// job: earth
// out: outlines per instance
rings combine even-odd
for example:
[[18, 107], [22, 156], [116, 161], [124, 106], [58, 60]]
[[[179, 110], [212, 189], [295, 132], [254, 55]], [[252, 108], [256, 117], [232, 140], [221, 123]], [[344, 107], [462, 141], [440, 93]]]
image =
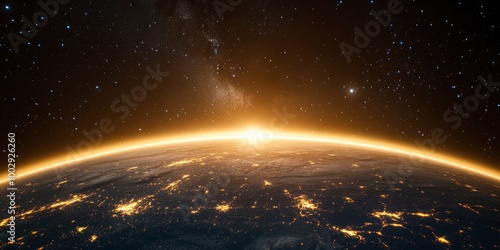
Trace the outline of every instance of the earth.
[[315, 142], [291, 141], [273, 141], [261, 147], [254, 147], [236, 140], [183, 143], [145, 148], [84, 161], [55, 170], [50, 170], [17, 180], [17, 193], [16, 244], [6, 244], [6, 225], [8, 218], [0, 222], [3, 228], [2, 243], [5, 248], [20, 249], [347, 249], [500, 249], [499, 183], [480, 175], [422, 160], [414, 168], [401, 168], [401, 155], [353, 147]]

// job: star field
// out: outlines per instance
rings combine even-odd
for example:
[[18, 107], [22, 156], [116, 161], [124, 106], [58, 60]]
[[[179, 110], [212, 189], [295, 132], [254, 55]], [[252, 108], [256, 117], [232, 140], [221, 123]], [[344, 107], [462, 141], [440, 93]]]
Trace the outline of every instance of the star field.
[[[33, 14], [43, 9], [35, 2], [1, 1], [1, 39], [2, 96], [3, 108], [2, 131], [18, 133], [20, 161], [28, 163], [54, 155], [62, 154], [85, 138], [84, 132], [97, 128], [102, 119], [111, 119], [115, 130], [101, 138], [103, 145], [161, 134], [174, 134], [192, 131], [199, 132], [228, 128], [240, 128], [252, 123], [266, 128], [276, 115], [273, 110], [285, 110], [296, 117], [286, 122], [286, 129], [297, 129], [315, 133], [331, 132], [381, 138], [409, 144], [429, 138], [434, 128], [442, 128], [447, 137], [446, 141], [437, 145], [437, 150], [498, 167], [500, 100], [500, 93], [494, 91], [488, 98], [479, 101], [477, 109], [461, 116], [456, 109], [449, 117], [456, 115], [461, 122], [455, 130], [456, 120], [444, 121], [443, 115], [456, 104], [461, 106], [481, 83], [480, 76], [487, 80], [490, 73], [494, 82], [500, 82], [499, 65], [500, 50], [498, 46], [500, 27], [496, 14], [499, 9], [495, 1], [464, 1], [454, 0], [433, 2], [401, 0], [402, 13], [391, 16], [391, 21], [358, 53], [353, 53], [349, 64], [339, 45], [343, 42], [354, 45], [355, 27], [365, 30], [366, 23], [376, 20], [369, 12], [385, 10], [389, 1], [302, 1], [294, 0], [281, 3], [243, 0], [233, 6], [223, 0], [225, 11], [221, 13], [214, 6], [215, 1], [162, 0], [90, 1], [83, 2], [62, 0], [53, 14], [40, 17], [37, 34], [14, 47], [8, 37], [11, 32], [22, 37], [23, 16], [32, 21]], [[156, 88], [131, 99], [134, 105], [124, 103], [121, 94], [133, 96], [132, 90], [143, 82], [148, 66], [154, 70], [157, 66], [169, 76], [162, 76]], [[112, 110], [115, 100], [119, 101], [115, 108], [126, 106], [129, 112]]]

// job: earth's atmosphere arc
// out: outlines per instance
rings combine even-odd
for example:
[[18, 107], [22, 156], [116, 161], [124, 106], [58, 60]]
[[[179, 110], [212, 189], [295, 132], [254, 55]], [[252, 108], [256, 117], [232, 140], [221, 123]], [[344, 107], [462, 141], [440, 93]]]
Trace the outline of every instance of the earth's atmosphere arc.
[[[285, 133], [279, 134], [271, 133], [272, 137], [270, 140], [276, 140], [303, 142], [314, 142], [356, 147], [378, 151], [388, 152], [413, 157], [418, 157], [430, 161], [482, 175], [500, 182], [500, 172], [490, 167], [484, 166], [450, 156], [437, 153], [432, 153], [432, 155], [426, 155], [419, 149], [401, 144], [392, 143], [385, 141], [366, 138], [359, 138], [337, 135], [320, 136], [301, 133]], [[34, 164], [26, 168], [24, 172], [17, 174], [17, 178], [23, 178], [30, 175], [59, 167], [63, 167], [78, 162], [124, 152], [158, 146], [185, 143], [207, 141], [242, 140], [247, 140], [262, 132], [253, 130], [249, 131], [243, 131], [219, 133], [195, 135], [174, 138], [170, 136], [154, 140], [137, 140], [127, 143], [120, 143], [102, 149], [98, 152], [79, 157], [71, 160], [65, 160], [67, 156], [50, 159], [43, 162]], [[5, 177], [0, 183], [5, 183], [9, 180]]]

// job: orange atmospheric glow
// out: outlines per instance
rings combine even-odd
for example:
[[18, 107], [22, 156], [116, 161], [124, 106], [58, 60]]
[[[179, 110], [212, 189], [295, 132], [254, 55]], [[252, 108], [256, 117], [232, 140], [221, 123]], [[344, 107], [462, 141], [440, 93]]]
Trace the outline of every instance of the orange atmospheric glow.
[[[293, 133], [293, 134], [264, 132], [257, 130], [241, 131], [209, 134], [193, 135], [189, 135], [182, 137], [175, 138], [171, 137], [164, 137], [160, 139], [150, 140], [137, 140], [127, 143], [120, 143], [109, 147], [103, 148], [97, 152], [81, 156], [77, 158], [67, 160], [68, 156], [58, 157], [34, 164], [24, 171], [17, 174], [17, 179], [58, 167], [63, 167], [73, 163], [106, 156], [119, 153], [152, 147], [194, 142], [236, 140], [256, 141], [260, 135], [262, 140], [283, 141], [312, 142], [330, 144], [334, 144], [378, 151], [387, 152], [398, 154], [408, 157], [423, 159], [443, 165], [460, 169], [485, 176], [500, 182], [500, 172], [490, 167], [480, 165], [453, 157], [435, 153], [427, 154], [414, 147], [378, 140], [363, 138], [359, 138], [336, 135], [321, 136], [302, 133]], [[0, 183], [4, 183], [8, 180], [4, 178]]]

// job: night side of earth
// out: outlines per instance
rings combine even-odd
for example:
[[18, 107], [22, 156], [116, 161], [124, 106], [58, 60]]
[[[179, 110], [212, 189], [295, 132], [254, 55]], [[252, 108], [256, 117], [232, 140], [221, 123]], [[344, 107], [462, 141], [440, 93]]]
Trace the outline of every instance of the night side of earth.
[[[499, 227], [498, 206], [500, 201], [498, 181], [478, 174], [422, 159], [413, 159], [414, 167], [400, 167], [404, 155], [361, 147], [330, 143], [295, 140], [275, 140], [253, 147], [244, 140], [227, 139], [189, 142], [149, 147], [99, 157], [40, 172], [19, 180], [25, 188], [18, 196], [23, 200], [23, 207], [19, 209], [17, 233], [21, 235], [17, 243], [25, 249], [66, 249], [76, 245], [90, 249], [225, 249], [386, 249], [392, 246], [407, 249], [445, 249], [466, 246], [473, 248], [493, 249], [498, 246]], [[7, 218], [0, 223], [3, 227], [8, 222]], [[386, 176], [397, 176], [392, 182]]]

